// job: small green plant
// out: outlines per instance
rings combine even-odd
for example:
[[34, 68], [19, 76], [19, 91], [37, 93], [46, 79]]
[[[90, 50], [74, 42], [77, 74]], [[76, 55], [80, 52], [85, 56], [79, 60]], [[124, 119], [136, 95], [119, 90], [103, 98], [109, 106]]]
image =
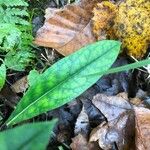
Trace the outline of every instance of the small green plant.
[[7, 67], [11, 69], [19, 71], [23, 71], [24, 70], [26, 66], [28, 66], [34, 56], [35, 55], [31, 52], [31, 48], [30, 46], [32, 43], [33, 38], [32, 35], [32, 26], [30, 22], [28, 21], [29, 19], [29, 15], [27, 11], [27, 9], [28, 3], [23, 0], [11, 0], [13, 1], [7, 0], [0, 0], [0, 51], [2, 54], [6, 54], [5, 57], [4, 62]]
[[0, 132], [0, 149], [3, 150], [37, 150], [35, 149], [41, 150], [45, 150], [47, 145], [48, 145], [49, 139], [49, 137], [53, 134], [49, 134], [51, 133], [56, 122], [56, 120], [51, 120], [53, 121], [47, 122], [31, 123], [27, 124], [11, 129], [5, 130], [7, 131]]
[[[120, 49], [121, 43], [117, 41], [109, 40], [104, 40], [87, 46], [82, 48], [78, 51], [66, 57], [59, 61], [49, 68], [42, 74], [38, 74], [35, 70], [31, 72], [28, 78], [29, 80], [30, 87], [24, 96], [18, 104], [16, 108], [7, 121], [7, 125], [9, 126], [31, 118], [45, 112], [59, 107], [67, 103], [75, 98], [81, 94], [98, 80], [102, 75], [131, 69], [143, 66], [150, 63], [150, 59], [137, 62], [129, 65], [123, 66], [117, 68], [109, 69], [118, 56]], [[34, 78], [34, 83], [33, 81]]]
[[[17, 107], [8, 120], [6, 125], [12, 125], [24, 120], [28, 119], [40, 114], [58, 107], [72, 100], [78, 96], [82, 93], [97, 81], [102, 75], [96, 73], [100, 72], [98, 71], [104, 72], [108, 70], [116, 59], [119, 53], [121, 43], [117, 41], [109, 40], [103, 40], [105, 41], [100, 41], [82, 48], [78, 51], [62, 59], [46, 70], [43, 74], [38, 77], [37, 73], [35, 73], [37, 77], [34, 77], [35, 82], [34, 83], [29, 80], [31, 85], [26, 93], [17, 106]], [[92, 76], [88, 76], [91, 74], [96, 74]]]

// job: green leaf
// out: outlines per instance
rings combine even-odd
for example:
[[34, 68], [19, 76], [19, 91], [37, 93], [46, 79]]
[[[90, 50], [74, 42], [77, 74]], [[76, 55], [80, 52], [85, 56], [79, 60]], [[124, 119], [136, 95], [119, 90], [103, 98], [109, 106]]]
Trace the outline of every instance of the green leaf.
[[111, 66], [116, 59], [119, 52], [121, 43], [117, 41], [109, 40], [104, 40], [87, 46], [72, 54], [64, 58], [56, 63], [44, 72], [42, 75], [28, 90], [17, 106], [17, 107], [7, 121], [7, 125], [12, 125], [19, 122], [33, 117], [40, 114], [58, 107], [72, 100], [81, 94], [98, 80], [102, 75], [88, 76], [89, 74], [93, 74], [99, 71], [107, 71]]
[[5, 83], [6, 77], [6, 67], [3, 63], [0, 67], [0, 91], [2, 89]]
[[0, 5], [13, 6], [28, 6], [28, 3], [25, 2], [25, 0], [0, 0]]
[[29, 65], [33, 60], [34, 57], [35, 59], [35, 55], [29, 51], [24, 50], [20, 50], [18, 51], [11, 51], [6, 54], [4, 61], [7, 67], [14, 70], [19, 71], [24, 71], [27, 66], [29, 66]]
[[[150, 59], [146, 59], [144, 60], [143, 60], [133, 63], [127, 65], [121, 66], [114, 68], [112, 68], [106, 71], [102, 71], [101, 73], [101, 71], [93, 74], [89, 74], [89, 76], [93, 76], [97, 75], [95, 74], [100, 75], [98, 74], [103, 75], [114, 73], [125, 71], [129, 70], [134, 69], [145, 66], [150, 64]], [[149, 68], [150, 67], [147, 68], [148, 70]], [[148, 71], [149, 74], [149, 69]]]
[[138, 68], [143, 66], [148, 65], [150, 64], [150, 59], [146, 59], [146, 60], [139, 61], [134, 63], [122, 66], [110, 69], [104, 73], [107, 74], [114, 73], [123, 71], [127, 70], [125, 71], [132, 69]]
[[37, 70], [31, 70], [27, 78], [28, 82], [30, 86], [34, 85], [34, 83], [36, 83], [39, 78], [40, 81], [39, 77], [41, 76]]
[[36, 149], [41, 150], [45, 150], [49, 140], [50, 134], [51, 133], [56, 122], [56, 120], [52, 120], [51, 122], [48, 122], [32, 123], [24, 125], [11, 129], [1, 132], [0, 133], [0, 149], [3, 150], [32, 150]]
[[11, 24], [4, 23], [0, 24], [0, 50], [4, 51], [8, 51], [14, 49], [14, 47], [18, 46], [20, 42], [21, 38], [19, 37], [21, 37], [21, 33], [19, 29], [15, 26], [12, 24]]

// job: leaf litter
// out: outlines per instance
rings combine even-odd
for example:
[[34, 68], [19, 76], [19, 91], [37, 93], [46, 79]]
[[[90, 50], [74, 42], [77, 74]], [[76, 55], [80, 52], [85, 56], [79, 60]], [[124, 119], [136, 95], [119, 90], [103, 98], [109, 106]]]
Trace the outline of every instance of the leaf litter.
[[[69, 103], [58, 109], [48, 112], [46, 116], [43, 114], [37, 118], [43, 120], [59, 117], [59, 121], [54, 130], [55, 135], [51, 144], [55, 147], [58, 145], [62, 145], [66, 148], [65, 144], [69, 146], [74, 150], [87, 149], [87, 150], [91, 149], [95, 150], [100, 149], [133, 149], [144, 150], [148, 150], [149, 146], [149, 134], [150, 130], [149, 125], [150, 125], [149, 116], [149, 107], [144, 102], [148, 102], [149, 94], [149, 90], [148, 92], [149, 84], [142, 80], [142, 86], [141, 83], [141, 76], [138, 76], [135, 83], [132, 72], [123, 72], [105, 76], [86, 92], [72, 102]], [[68, 5], [62, 9], [57, 9], [47, 8], [45, 17], [46, 17], [44, 26], [39, 31], [34, 43], [48, 47], [54, 47], [60, 54], [67, 55], [75, 51], [81, 47], [96, 40], [96, 38], [100, 39], [104, 39], [108, 36], [117, 36], [113, 34], [112, 31], [107, 29], [111, 26], [111, 20], [114, 16], [114, 14], [109, 15], [108, 12], [103, 12], [102, 7], [103, 7], [108, 5], [101, 5], [101, 9], [98, 5], [100, 12], [106, 13], [107, 18], [106, 22], [99, 22], [105, 31], [108, 31], [108, 35], [106, 35], [106, 32], [95, 31], [95, 36], [92, 32], [92, 25], [93, 9], [99, 1], [93, 0], [94, 1], [82, 0], [80, 3]], [[0, 94], [0, 99], [7, 98], [7, 105], [13, 108], [17, 104], [19, 97], [15, 94], [26, 91], [26, 83], [20, 87], [19, 81], [16, 85], [18, 89], [14, 91], [5, 87]], [[145, 96], [141, 96], [138, 98], [131, 99], [128, 95], [131, 89], [130, 80], [133, 80], [133, 83], [137, 85], [136, 89], [146, 91]], [[118, 66], [129, 63], [126, 58], [120, 58], [113, 66]], [[141, 58], [145, 53], [145, 49], [140, 53], [134, 52], [135, 56]], [[135, 0], [127, 0], [129, 5]], [[114, 9], [112, 4], [109, 3], [110, 8]], [[70, 16], [74, 16], [77, 20], [73, 20]], [[107, 27], [105, 26], [108, 20], [110, 21]], [[121, 34], [120, 32], [116, 35], [120, 38]], [[137, 1], [135, 5], [141, 6]], [[145, 42], [143, 47], [147, 46], [147, 42]], [[123, 95], [119, 92], [125, 92]], [[67, 30], [67, 35], [64, 34]], [[126, 40], [125, 44], [129, 42]], [[12, 102], [13, 97], [15, 101]], [[55, 146], [53, 144], [53, 142], [57, 145]], [[62, 31], [61, 28], [65, 28]], [[50, 150], [53, 147], [49, 147]], [[141, 2], [146, 2], [142, 0]], [[49, 34], [44, 34], [48, 32]], [[9, 91], [11, 91], [9, 96]], [[8, 113], [6, 117], [8, 117]]]

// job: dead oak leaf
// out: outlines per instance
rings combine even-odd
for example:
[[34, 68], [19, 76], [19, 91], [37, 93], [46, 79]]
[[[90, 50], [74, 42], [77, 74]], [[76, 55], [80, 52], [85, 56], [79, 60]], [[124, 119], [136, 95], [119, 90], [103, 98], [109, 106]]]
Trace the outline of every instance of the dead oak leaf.
[[97, 94], [93, 99], [92, 101], [95, 106], [103, 113], [107, 120], [107, 123], [106, 123], [102, 125], [101, 124], [91, 132], [90, 139], [90, 141], [94, 141], [98, 140], [99, 144], [99, 146], [103, 149], [108, 150], [106, 149], [111, 149], [114, 143], [116, 143], [118, 148], [118, 149], [122, 149], [126, 150], [134, 148], [134, 142], [132, 139], [134, 136], [134, 113], [132, 107], [128, 101], [127, 98], [128, 97], [124, 95], [126, 94], [121, 94], [118, 96], [107, 96], [103, 94]]
[[96, 40], [92, 33], [91, 26], [92, 11], [97, 2], [99, 2], [102, 0], [83, 0], [81, 1], [73, 4], [67, 5], [62, 9], [51, 9], [51, 8], [46, 10], [46, 16], [45, 14], [46, 19], [44, 24], [43, 27], [38, 30], [34, 43], [38, 45], [47, 47], [51, 47], [55, 49], [60, 53], [66, 56], [75, 51], [86, 45], [95, 41]]

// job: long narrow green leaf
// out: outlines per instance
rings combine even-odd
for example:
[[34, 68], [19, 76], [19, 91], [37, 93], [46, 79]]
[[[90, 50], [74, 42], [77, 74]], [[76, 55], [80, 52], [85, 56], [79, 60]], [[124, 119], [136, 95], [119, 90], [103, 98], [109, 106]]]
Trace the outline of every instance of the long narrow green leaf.
[[49, 140], [50, 135], [56, 122], [56, 120], [54, 120], [50, 122], [32, 123], [24, 125], [11, 129], [1, 132], [0, 133], [0, 149], [3, 150], [45, 150]]
[[139, 61], [134, 63], [122, 66], [114, 68], [112, 68], [106, 71], [100, 71], [96, 73], [92, 74], [92, 73], [88, 75], [91, 76], [100, 75], [104, 75], [114, 73], [125, 71], [129, 70], [134, 69], [145, 66], [149, 64], [150, 64], [150, 59], [146, 59], [146, 60]]
[[0, 90], [1, 90], [5, 83], [6, 77], [6, 67], [3, 63], [0, 67]]
[[[105, 72], [104, 74], [108, 74], [113, 73], [124, 71], [127, 70], [125, 71], [137, 68], [150, 64], [150, 59], [146, 59], [146, 60], [139, 61], [134, 63], [122, 66], [114, 68], [111, 69]], [[103, 74], [102, 72], [101, 74]]]
[[24, 97], [23, 97], [10, 117], [7, 121], [7, 125], [12, 125], [19, 122], [30, 118], [52, 109], [56, 108], [70, 101], [82, 93], [98, 80], [101, 76], [97, 74], [89, 77], [88, 75], [92, 73], [93, 74], [99, 71], [107, 71], [111, 66], [116, 59], [119, 52], [121, 43], [117, 41], [109, 40], [104, 40], [90, 45], [83, 48], [73, 54], [69, 56], [64, 58], [45, 71], [42, 76], [38, 79], [36, 81], [28, 90]]

